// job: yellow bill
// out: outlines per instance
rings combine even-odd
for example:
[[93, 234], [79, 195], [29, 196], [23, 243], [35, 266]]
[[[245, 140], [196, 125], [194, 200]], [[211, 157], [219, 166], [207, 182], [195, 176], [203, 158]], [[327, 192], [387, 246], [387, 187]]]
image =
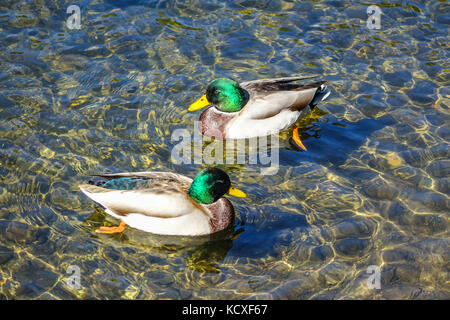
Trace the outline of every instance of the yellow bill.
[[228, 191], [228, 195], [229, 194], [233, 196], [241, 198], [245, 198], [246, 196], [246, 194], [242, 191], [232, 186], [231, 186]]
[[206, 95], [203, 95], [200, 99], [193, 103], [189, 106], [188, 111], [195, 111], [203, 108], [209, 105], [210, 105], [206, 97]]

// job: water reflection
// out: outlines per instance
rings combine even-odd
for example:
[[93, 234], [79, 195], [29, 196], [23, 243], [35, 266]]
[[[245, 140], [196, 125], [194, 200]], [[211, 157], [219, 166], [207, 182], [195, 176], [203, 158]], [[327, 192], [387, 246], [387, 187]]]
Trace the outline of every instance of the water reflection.
[[[213, 234], [193, 237], [157, 235], [141, 231], [128, 227], [125, 232], [106, 236], [127, 245], [147, 248], [149, 253], [159, 250], [182, 256], [188, 269], [202, 273], [210, 272], [215, 273], [220, 273], [219, 263], [223, 261], [228, 252], [233, 246], [233, 241], [237, 239], [244, 230], [241, 220], [237, 219], [236, 222], [224, 230]], [[95, 211], [83, 223], [88, 225], [91, 232], [103, 225], [112, 226], [116, 224], [116, 221], [108, 222], [105, 223], [105, 219], [110, 219], [104, 211], [100, 207], [95, 207]]]

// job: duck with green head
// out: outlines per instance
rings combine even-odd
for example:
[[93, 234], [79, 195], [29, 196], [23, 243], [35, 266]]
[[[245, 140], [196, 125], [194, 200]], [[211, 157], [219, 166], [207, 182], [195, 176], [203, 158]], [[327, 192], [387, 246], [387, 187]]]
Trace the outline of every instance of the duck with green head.
[[[307, 115], [318, 103], [326, 98], [330, 92], [327, 88], [324, 81], [315, 82], [307, 85], [292, 84], [291, 82], [313, 78], [313, 77], [292, 77], [258, 80], [239, 83], [231, 79], [225, 78], [216, 79], [209, 84], [204, 95], [189, 107], [188, 111], [195, 111], [207, 106], [211, 106], [200, 115], [199, 123], [202, 134], [220, 139], [240, 139], [275, 134], [290, 127], [300, 118]], [[293, 134], [293, 139], [302, 149], [306, 150], [299, 138], [298, 130], [295, 126]]]
[[228, 194], [238, 197], [246, 197], [245, 193], [232, 186], [228, 174], [217, 168], [207, 168], [199, 173], [194, 180], [182, 175], [168, 172], [147, 172], [125, 173], [94, 175], [108, 180], [100, 185], [88, 184], [80, 185], [80, 189], [90, 198], [104, 207], [106, 213], [122, 221], [118, 227], [102, 227], [96, 230], [99, 233], [104, 233], [108, 234], [122, 232], [126, 225], [141, 230], [157, 234], [193, 236], [210, 234], [224, 229], [234, 222], [234, 208], [230, 201], [222, 196]]

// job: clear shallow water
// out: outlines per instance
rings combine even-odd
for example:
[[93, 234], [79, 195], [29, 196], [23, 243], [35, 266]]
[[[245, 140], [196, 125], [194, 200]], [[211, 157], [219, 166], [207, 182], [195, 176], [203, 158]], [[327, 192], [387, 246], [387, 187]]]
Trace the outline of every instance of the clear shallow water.
[[[245, 298], [304, 299], [449, 299], [449, 291], [449, 85], [448, 34], [450, 18], [448, 2], [418, 1], [377, 2], [383, 12], [380, 31], [366, 28], [368, 3], [331, 1], [307, 2], [273, 1], [80, 1], [82, 30], [68, 30], [66, 24], [68, 1], [0, 1], [0, 298], [13, 299], [91, 298], [180, 299], [241, 299]], [[78, 190], [77, 185], [87, 181], [87, 174], [108, 171], [167, 170], [195, 176], [200, 166], [171, 164], [171, 132], [178, 128], [190, 128], [200, 113], [187, 113], [186, 107], [201, 95], [211, 79], [224, 76], [242, 80], [295, 75], [319, 74], [330, 82], [332, 93], [313, 115], [299, 122], [307, 152], [299, 152], [288, 143], [289, 132], [281, 134], [280, 169], [276, 176], [261, 176], [253, 165], [235, 165], [227, 168], [235, 184], [250, 195], [245, 199], [231, 199], [239, 215], [234, 230], [198, 239], [153, 236], [128, 228], [123, 235], [99, 236], [93, 231], [104, 223], [117, 224]], [[366, 269], [371, 265], [381, 266], [381, 290], [368, 290]], [[72, 264], [81, 269], [81, 291], [66, 287], [67, 269]]]

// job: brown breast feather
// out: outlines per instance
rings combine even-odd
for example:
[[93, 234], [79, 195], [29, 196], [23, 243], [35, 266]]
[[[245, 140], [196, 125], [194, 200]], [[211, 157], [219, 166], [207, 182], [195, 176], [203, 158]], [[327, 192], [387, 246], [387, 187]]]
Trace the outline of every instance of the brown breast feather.
[[228, 114], [220, 111], [216, 111], [215, 107], [210, 107], [202, 113], [199, 119], [200, 123], [200, 129], [203, 135], [204, 135], [216, 138], [225, 139], [226, 137], [225, 128], [227, 124], [230, 120], [236, 116], [236, 113], [230, 113]]
[[225, 198], [222, 198], [217, 201], [211, 204], [202, 206], [211, 213], [210, 214], [211, 218], [209, 222], [211, 229], [211, 233], [217, 232], [222, 230], [228, 227], [232, 223], [234, 223], [235, 216], [234, 212], [234, 208], [229, 200]]

